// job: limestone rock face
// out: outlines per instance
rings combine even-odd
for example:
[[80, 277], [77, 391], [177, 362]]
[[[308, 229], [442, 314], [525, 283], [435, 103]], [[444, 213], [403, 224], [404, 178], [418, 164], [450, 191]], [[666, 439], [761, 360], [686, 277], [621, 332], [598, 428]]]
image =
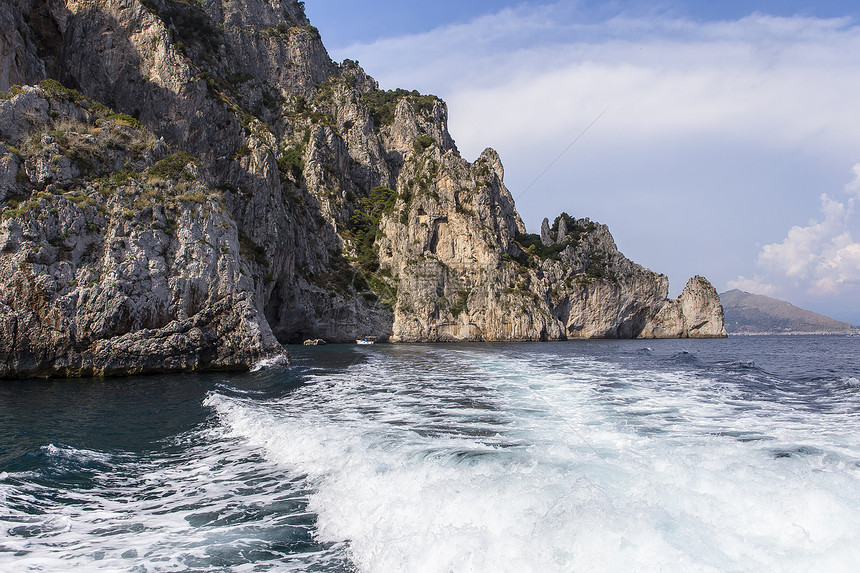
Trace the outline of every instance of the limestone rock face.
[[566, 238], [568, 233], [567, 230], [567, 222], [566, 224], [567, 218], [562, 216], [559, 221], [559, 225], [558, 226], [556, 242], [563, 242]]
[[637, 337], [647, 322], [665, 305], [668, 279], [631, 262], [618, 251], [607, 228], [585, 219], [570, 221], [571, 233], [560, 243], [546, 247], [538, 235], [527, 235], [507, 189], [494, 175], [488, 181], [474, 174], [488, 173], [482, 164], [490, 152], [471, 165], [440, 151], [406, 163], [415, 166], [416, 171], [406, 170], [400, 176], [421, 178], [421, 172], [436, 170], [439, 175], [434, 185], [394, 204], [393, 212], [400, 215], [385, 220], [380, 248], [380, 261], [399, 281], [392, 340], [400, 341], [501, 340], [562, 340], [574, 338], [604, 338]]
[[540, 233], [541, 241], [544, 246], [548, 246], [553, 245], [554, 241], [550, 234], [550, 228], [548, 219], [544, 218], [541, 225], [541, 231]]
[[24, 92], [0, 104], [0, 137], [7, 151], [11, 145], [25, 158], [9, 192], [19, 197], [29, 192], [29, 199], [3, 211], [0, 226], [0, 377], [108, 375], [161, 371], [248, 368], [263, 359], [285, 359], [285, 354], [256, 305], [254, 286], [241, 256], [242, 244], [235, 221], [221, 204], [219, 194], [195, 179], [196, 163], [189, 157], [172, 155], [148, 132], [107, 111], [93, 112], [45, 89], [24, 88]]
[[719, 338], [726, 337], [723, 308], [716, 290], [704, 277], [696, 276], [690, 279], [678, 299], [668, 301], [652, 320], [650, 320], [640, 335], [643, 338]]
[[[0, 90], [12, 85], [29, 83], [46, 78], [46, 62], [39, 57], [38, 48], [34, 42], [28, 25], [24, 18], [25, 13], [35, 13], [36, 18], [31, 20], [35, 28], [47, 24], [39, 17], [41, 13], [31, 9], [34, 2], [25, 2], [17, 0], [0, 7], [0, 60]], [[30, 11], [25, 12], [12, 5], [22, 5]]]
[[535, 235], [527, 234], [505, 183], [499, 154], [489, 148], [471, 163], [461, 157], [447, 127], [448, 108], [438, 97], [405, 90], [384, 91], [355, 61], [333, 62], [297, 0], [9, 0], [0, 4], [0, 210], [2, 304], [0, 354], [7, 357], [2, 375], [132, 372], [140, 362], [167, 369], [246, 367], [253, 360], [281, 355], [278, 343], [317, 339], [341, 343], [369, 335], [392, 340], [553, 340], [590, 337], [683, 336], [681, 331], [649, 325], [678, 305], [690, 333], [720, 332], [719, 316], [709, 311], [709, 299], [690, 295], [688, 305], [666, 300], [667, 278], [633, 263], [619, 253], [606, 226], [564, 215]]

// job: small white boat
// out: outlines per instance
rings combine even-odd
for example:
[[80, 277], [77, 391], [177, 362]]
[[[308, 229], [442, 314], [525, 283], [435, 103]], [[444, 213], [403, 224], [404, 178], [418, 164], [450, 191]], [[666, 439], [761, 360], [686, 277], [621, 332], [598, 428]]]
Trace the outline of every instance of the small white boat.
[[367, 337], [356, 339], [356, 343], [360, 345], [370, 345], [374, 344], [378, 341], [378, 337], [374, 336], [367, 336]]

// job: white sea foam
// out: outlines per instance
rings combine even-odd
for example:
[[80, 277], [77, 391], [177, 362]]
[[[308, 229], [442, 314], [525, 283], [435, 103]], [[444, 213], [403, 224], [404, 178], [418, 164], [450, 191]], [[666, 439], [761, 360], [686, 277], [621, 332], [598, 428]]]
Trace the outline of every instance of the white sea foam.
[[215, 385], [205, 402], [218, 417], [211, 428], [184, 434], [152, 456], [99, 452], [50, 443], [40, 450], [53, 469], [85, 469], [88, 487], [47, 487], [32, 471], [0, 473], [0, 571], [258, 571], [353, 571], [348, 559], [362, 572], [754, 571], [852, 571], [860, 558], [860, 399], [845, 380], [832, 379], [834, 398], [816, 386], [792, 390], [752, 367], [732, 363], [735, 379], [711, 374], [690, 355], [679, 355], [677, 370], [660, 371], [574, 356], [475, 348], [381, 346], [361, 353], [366, 360], [344, 369], [314, 369], [307, 383], [282, 398]]
[[286, 354], [279, 354], [278, 356], [274, 356], [257, 361], [251, 368], [251, 372], [259, 372], [262, 370], [272, 370], [280, 368], [285, 368], [290, 365], [290, 360]]
[[273, 369], [284, 368], [289, 366], [289, 360], [285, 353], [277, 356], [262, 359], [257, 362], [250, 368], [250, 372], [256, 372]]
[[752, 397], [736, 386], [696, 374], [648, 372], [590, 360], [503, 358], [488, 351], [434, 351], [424, 348], [411, 357], [404, 348], [380, 353], [343, 375], [325, 375], [285, 399], [263, 405], [252, 400], [213, 394], [207, 400], [233, 434], [264, 450], [267, 458], [306, 478], [312, 490], [308, 507], [318, 515], [316, 535], [327, 542], [348, 542], [350, 557], [365, 572], [528, 571], [852, 571], [860, 558], [860, 454], [856, 440], [860, 426], [856, 416], [834, 415], [825, 419], [778, 401]]
[[[223, 439], [216, 430], [181, 438], [195, 442], [181, 455], [143, 459], [49, 445], [41, 449], [48, 455], [66, 460], [109, 462], [109, 467], [97, 468], [87, 487], [58, 490], [33, 480], [33, 471], [0, 475], [0, 572], [45, 571], [225, 571], [258, 571], [269, 560], [276, 560], [278, 571], [302, 571], [317, 561], [335, 562], [342, 549], [314, 546], [306, 535], [313, 521], [307, 512], [304, 491], [286, 479], [280, 468], [261, 459], [258, 452], [234, 440]], [[288, 537], [304, 545], [307, 550], [293, 554], [269, 542]], [[270, 555], [254, 564], [248, 555]]]
[[84, 449], [80, 449], [63, 445], [56, 445], [51, 443], [40, 448], [47, 456], [65, 460], [73, 461], [84, 464], [89, 463], [108, 463], [114, 458], [111, 454]]

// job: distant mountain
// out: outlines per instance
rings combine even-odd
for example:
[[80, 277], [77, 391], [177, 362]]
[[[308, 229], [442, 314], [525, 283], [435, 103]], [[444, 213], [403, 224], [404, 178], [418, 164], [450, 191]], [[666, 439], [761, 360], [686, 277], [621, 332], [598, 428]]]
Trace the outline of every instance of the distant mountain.
[[762, 295], [753, 294], [734, 289], [719, 295], [724, 309], [726, 331], [731, 334], [772, 333], [778, 334], [799, 333], [822, 333], [847, 331], [852, 329], [852, 325], [795, 306], [787, 302]]

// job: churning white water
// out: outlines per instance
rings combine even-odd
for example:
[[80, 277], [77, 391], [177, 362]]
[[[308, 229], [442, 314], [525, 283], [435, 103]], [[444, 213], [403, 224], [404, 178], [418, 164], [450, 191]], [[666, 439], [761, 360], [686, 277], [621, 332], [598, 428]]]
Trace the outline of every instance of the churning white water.
[[740, 341], [599, 341], [591, 343], [476, 345], [332, 346], [293, 350], [294, 367], [239, 376], [179, 377], [86, 384], [0, 387], [6, 436], [0, 439], [0, 571], [307, 571], [388, 573], [632, 571], [855, 571], [860, 561], [860, 402], [855, 340], [752, 338]]
[[721, 371], [686, 365], [694, 356], [677, 354], [678, 368], [648, 369], [581, 356], [504, 352], [487, 348], [404, 347], [368, 352], [368, 359], [342, 372], [322, 375], [290, 395], [265, 403], [213, 393], [207, 400], [234, 435], [262, 448], [267, 458], [306, 478], [310, 490], [309, 509], [318, 515], [317, 534], [322, 541], [347, 543], [348, 555], [359, 570], [371, 572], [572, 571], [854, 571], [860, 561], [860, 424], [856, 401], [841, 394], [817, 401], [797, 389], [779, 389], [779, 382], [747, 364], [727, 364]]

